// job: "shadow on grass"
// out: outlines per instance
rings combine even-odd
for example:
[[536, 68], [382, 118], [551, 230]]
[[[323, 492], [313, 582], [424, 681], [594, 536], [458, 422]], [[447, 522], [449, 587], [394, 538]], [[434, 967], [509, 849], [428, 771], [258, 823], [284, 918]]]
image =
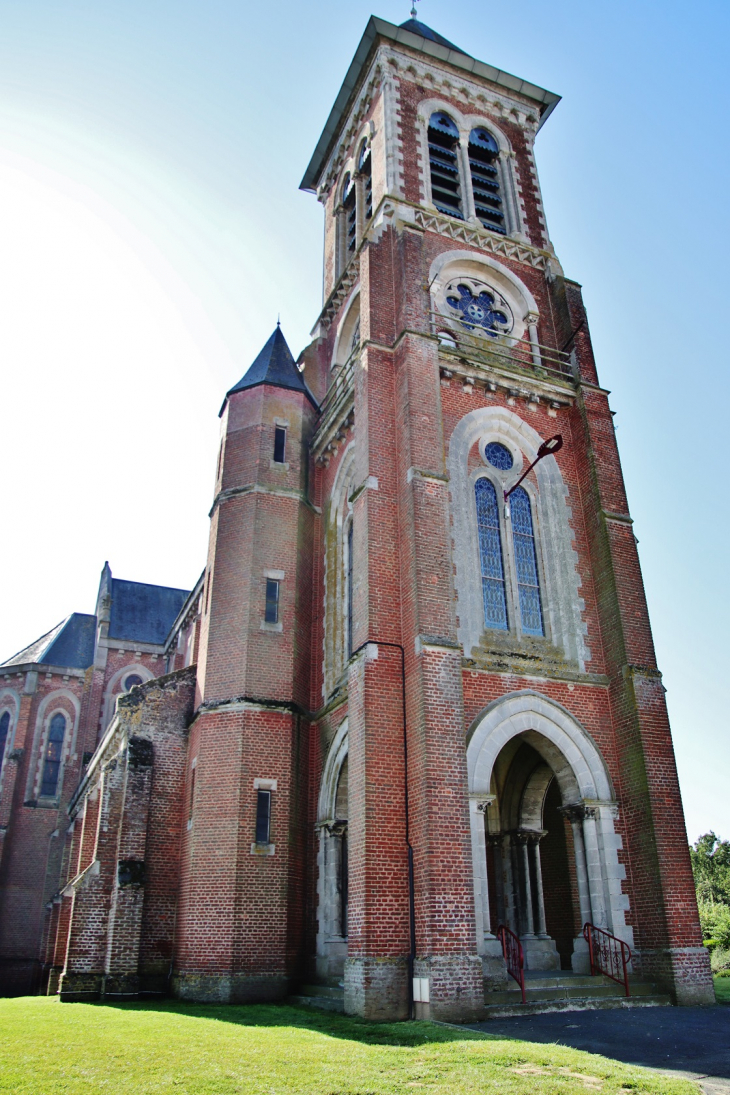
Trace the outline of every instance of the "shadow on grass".
[[382, 1046], [412, 1046], [489, 1038], [493, 1037], [466, 1028], [450, 1027], [422, 1021], [378, 1023], [316, 1009], [275, 1003], [256, 1005], [233, 1005], [188, 1003], [170, 1000], [110, 1003], [106, 1001], [94, 1006], [109, 1007], [115, 1010], [161, 1013], [228, 1023], [248, 1027], [280, 1027], [308, 1029], [329, 1037]]

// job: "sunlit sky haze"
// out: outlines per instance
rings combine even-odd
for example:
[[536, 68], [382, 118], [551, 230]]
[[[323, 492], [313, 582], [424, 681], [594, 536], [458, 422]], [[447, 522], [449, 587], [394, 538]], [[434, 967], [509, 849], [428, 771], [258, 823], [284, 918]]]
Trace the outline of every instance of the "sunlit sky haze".
[[[280, 318], [294, 354], [305, 345], [321, 303], [322, 208], [297, 188], [370, 13], [398, 23], [409, 17], [408, 2], [258, 5], [239, 0], [0, 1], [0, 447], [2, 498], [0, 657], [11, 655], [73, 611], [91, 612], [104, 559], [118, 577], [190, 588], [204, 566], [221, 397], [246, 369]], [[730, 838], [730, 733], [724, 687], [728, 623], [727, 350], [728, 157], [727, 4], [705, 0], [693, 5], [622, 0], [606, 5], [528, 0], [503, 8], [422, 0], [418, 16], [471, 54], [564, 96], [537, 140], [536, 153], [551, 236], [567, 274], [583, 283], [602, 384], [610, 389], [661, 669], [665, 675], [690, 837], [713, 827]]]

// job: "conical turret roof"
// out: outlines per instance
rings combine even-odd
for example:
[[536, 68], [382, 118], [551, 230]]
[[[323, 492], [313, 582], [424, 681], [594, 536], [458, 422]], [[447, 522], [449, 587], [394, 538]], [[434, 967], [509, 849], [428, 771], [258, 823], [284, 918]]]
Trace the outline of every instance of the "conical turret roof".
[[304, 393], [316, 408], [317, 403], [304, 381], [303, 377], [297, 366], [278, 323], [273, 333], [240, 381], [226, 393], [226, 399], [233, 393], [252, 388], [262, 384], [267, 384]]

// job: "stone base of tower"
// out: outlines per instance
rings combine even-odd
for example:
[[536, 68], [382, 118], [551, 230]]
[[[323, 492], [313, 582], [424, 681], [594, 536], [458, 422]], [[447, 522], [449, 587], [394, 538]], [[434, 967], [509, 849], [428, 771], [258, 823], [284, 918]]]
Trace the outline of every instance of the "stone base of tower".
[[173, 976], [171, 988], [172, 995], [180, 999], [193, 1002], [233, 1004], [274, 1002], [285, 999], [291, 991], [291, 980], [282, 974], [239, 974], [204, 972], [180, 972]]
[[366, 957], [346, 959], [344, 975], [344, 1004], [346, 1013], [377, 1021], [393, 1021], [409, 1019], [408, 967], [407, 958], [387, 958]]
[[716, 1001], [708, 951], [702, 946], [681, 948], [644, 949], [634, 952], [634, 969], [642, 978], [653, 982], [672, 995], [676, 1004], [683, 1006], [701, 1006], [714, 1005]]
[[428, 1004], [416, 1004], [416, 1017], [444, 1022], [465, 1023], [479, 1021], [485, 1017], [484, 980], [482, 957], [475, 955], [456, 955], [452, 956], [432, 956], [417, 959], [414, 965], [414, 976], [428, 979]]

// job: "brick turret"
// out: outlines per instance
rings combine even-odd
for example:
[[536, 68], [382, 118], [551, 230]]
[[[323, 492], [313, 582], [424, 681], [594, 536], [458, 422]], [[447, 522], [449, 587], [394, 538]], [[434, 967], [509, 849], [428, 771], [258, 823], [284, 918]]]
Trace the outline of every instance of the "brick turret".
[[297, 844], [288, 838], [299, 811], [301, 710], [307, 708], [307, 645], [299, 640], [309, 629], [312, 510], [306, 499], [307, 452], [316, 406], [278, 326], [242, 380], [227, 393], [221, 412], [222, 437], [211, 518], [210, 545], [204, 594], [197, 691], [198, 713], [191, 728], [188, 767], [188, 820], [183, 842], [176, 981], [180, 995], [225, 1000], [274, 997], [284, 993], [290, 973], [286, 962], [296, 913]]

